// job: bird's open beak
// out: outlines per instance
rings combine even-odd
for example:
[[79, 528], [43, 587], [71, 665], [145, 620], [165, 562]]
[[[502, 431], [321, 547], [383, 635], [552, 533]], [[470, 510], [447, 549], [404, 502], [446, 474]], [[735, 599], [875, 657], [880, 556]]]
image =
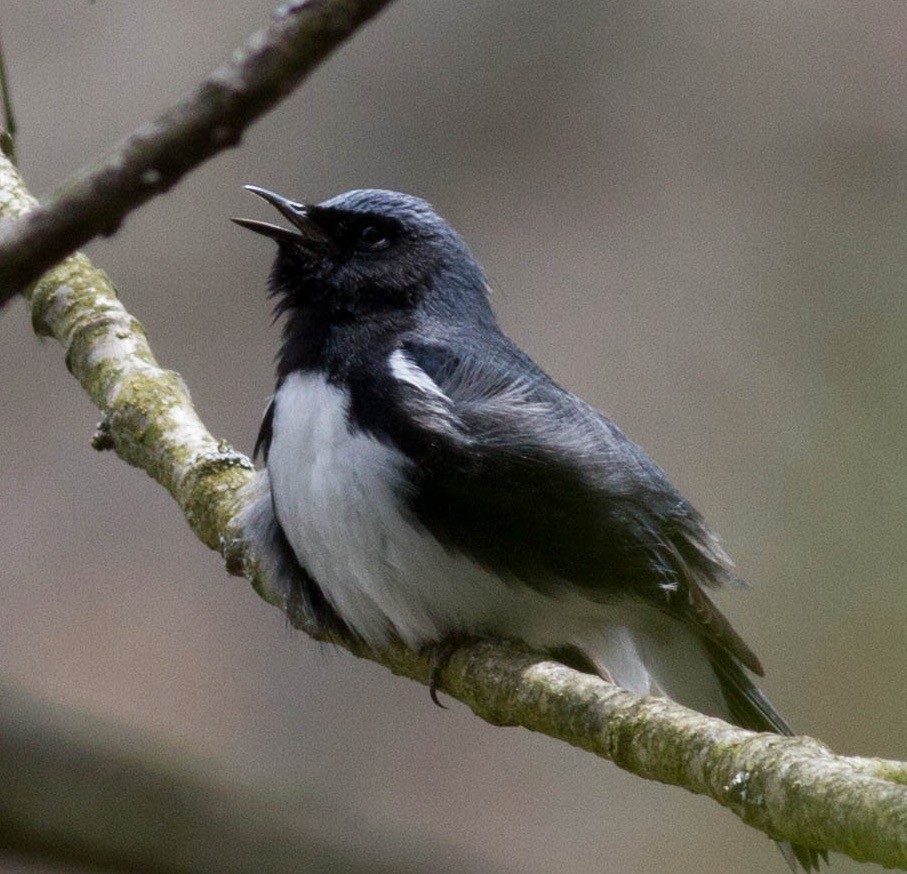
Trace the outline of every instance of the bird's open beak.
[[322, 229], [307, 215], [306, 205], [291, 201], [271, 191], [252, 185], [246, 185], [244, 188], [274, 206], [280, 213], [296, 230], [290, 230], [271, 223], [241, 218], [232, 218], [233, 223], [280, 242], [291, 243], [327, 243], [329, 239]]

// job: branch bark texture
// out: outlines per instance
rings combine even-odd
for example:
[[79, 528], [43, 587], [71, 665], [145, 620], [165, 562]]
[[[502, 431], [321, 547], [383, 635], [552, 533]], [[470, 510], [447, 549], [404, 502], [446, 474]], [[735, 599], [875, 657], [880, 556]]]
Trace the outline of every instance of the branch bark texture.
[[[665, 699], [639, 697], [510, 644], [487, 642], [464, 647], [450, 660], [439, 686], [494, 725], [518, 725], [558, 738], [611, 761], [632, 773], [708, 796], [773, 838], [846, 853], [858, 860], [907, 869], [907, 763], [835, 755], [817, 740], [751, 733], [695, 713]], [[266, 598], [255, 560], [231, 524], [253, 475], [251, 461], [205, 430], [178, 375], [157, 365], [140, 324], [125, 311], [107, 277], [77, 253], [47, 274], [28, 294], [35, 331], [56, 337], [66, 351], [66, 364], [102, 412], [106, 438], [124, 460], [145, 470], [173, 494], [194, 531], [205, 544], [222, 552], [232, 573], [243, 573]], [[372, 659], [396, 673], [426, 683], [429, 672], [429, 660], [400, 646], [376, 653], [348, 640], [332, 639], [358, 656]], [[0, 158], [0, 217], [21, 215], [34, 205], [12, 163]]]
[[70, 178], [47, 204], [0, 231], [0, 305], [4, 304], [61, 259], [98, 235], [113, 235], [128, 212], [177, 183], [183, 175], [219, 151], [238, 144], [245, 129], [304, 80], [346, 38], [388, 4], [391, 0], [299, 0], [283, 4], [275, 13], [273, 25], [251, 36], [229, 61], [213, 72], [191, 95], [123, 140], [103, 162]]

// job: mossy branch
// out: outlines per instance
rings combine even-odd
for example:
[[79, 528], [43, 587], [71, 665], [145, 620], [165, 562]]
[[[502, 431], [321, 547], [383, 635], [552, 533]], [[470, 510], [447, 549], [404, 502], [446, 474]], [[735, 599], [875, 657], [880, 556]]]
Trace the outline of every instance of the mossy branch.
[[0, 231], [0, 307], [60, 260], [95, 237], [114, 233], [128, 212], [174, 186], [189, 171], [222, 150], [238, 145], [245, 129], [300, 84], [335, 48], [391, 1], [387, 0], [292, 0], [279, 6], [271, 26], [252, 35], [234, 55], [200, 84], [192, 94], [126, 138], [97, 166], [85, 169], [67, 181], [49, 201]]
[[[751, 733], [695, 713], [666, 699], [639, 697], [505, 642], [468, 645], [456, 653], [441, 677], [440, 689], [470, 706], [484, 720], [496, 725], [518, 725], [558, 738], [613, 762], [632, 773], [709, 796], [749, 824], [776, 839], [842, 852], [856, 859], [907, 869], [907, 763], [835, 755], [817, 740]], [[122, 306], [107, 276], [77, 253], [49, 272], [27, 295], [36, 332], [56, 337], [66, 351], [66, 364], [102, 412], [104, 439], [127, 462], [145, 470], [174, 496], [193, 530], [207, 546], [222, 551], [232, 572], [245, 574], [265, 598], [268, 590], [257, 576], [256, 560], [230, 523], [244, 500], [242, 491], [252, 478], [252, 462], [206, 431], [179, 376], [157, 365], [142, 327]], [[399, 674], [426, 683], [429, 671], [428, 659], [399, 646], [375, 653], [350, 640], [332, 641]], [[34, 205], [12, 163], [0, 157], [0, 218], [22, 215]]]

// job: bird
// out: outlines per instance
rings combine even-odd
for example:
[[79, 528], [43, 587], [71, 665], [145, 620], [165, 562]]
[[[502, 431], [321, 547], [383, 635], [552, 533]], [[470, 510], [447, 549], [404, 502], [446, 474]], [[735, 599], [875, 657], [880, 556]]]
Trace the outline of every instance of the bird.
[[[732, 563], [715, 532], [654, 461], [604, 414], [558, 384], [502, 331], [492, 309], [487, 275], [461, 235], [422, 198], [383, 189], [356, 189], [316, 204], [295, 201], [256, 185], [245, 188], [275, 208], [289, 226], [239, 217], [232, 221], [278, 244], [268, 284], [276, 319], [284, 318], [274, 394], [265, 411], [253, 454], [265, 462], [240, 523], [261, 561], [272, 595], [313, 628], [350, 634], [375, 649], [394, 641], [443, 653], [464, 638], [512, 638], [639, 694], [661, 695], [751, 730], [790, 735], [792, 729], [751, 678], [764, 673], [760, 661], [705, 591], [737, 583]], [[781, 846], [790, 864], [817, 871], [824, 855], [810, 848]]]

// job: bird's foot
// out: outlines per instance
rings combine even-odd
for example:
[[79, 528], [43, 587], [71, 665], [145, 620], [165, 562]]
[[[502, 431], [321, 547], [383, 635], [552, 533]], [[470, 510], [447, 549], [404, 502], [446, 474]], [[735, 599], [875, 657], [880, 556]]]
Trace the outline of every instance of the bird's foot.
[[458, 649], [477, 638], [461, 632], [452, 632], [444, 636], [440, 641], [427, 644], [423, 649], [430, 654], [429, 687], [430, 696], [433, 703], [443, 709], [449, 709], [438, 699], [438, 686], [442, 673], [447, 666], [451, 658]]

